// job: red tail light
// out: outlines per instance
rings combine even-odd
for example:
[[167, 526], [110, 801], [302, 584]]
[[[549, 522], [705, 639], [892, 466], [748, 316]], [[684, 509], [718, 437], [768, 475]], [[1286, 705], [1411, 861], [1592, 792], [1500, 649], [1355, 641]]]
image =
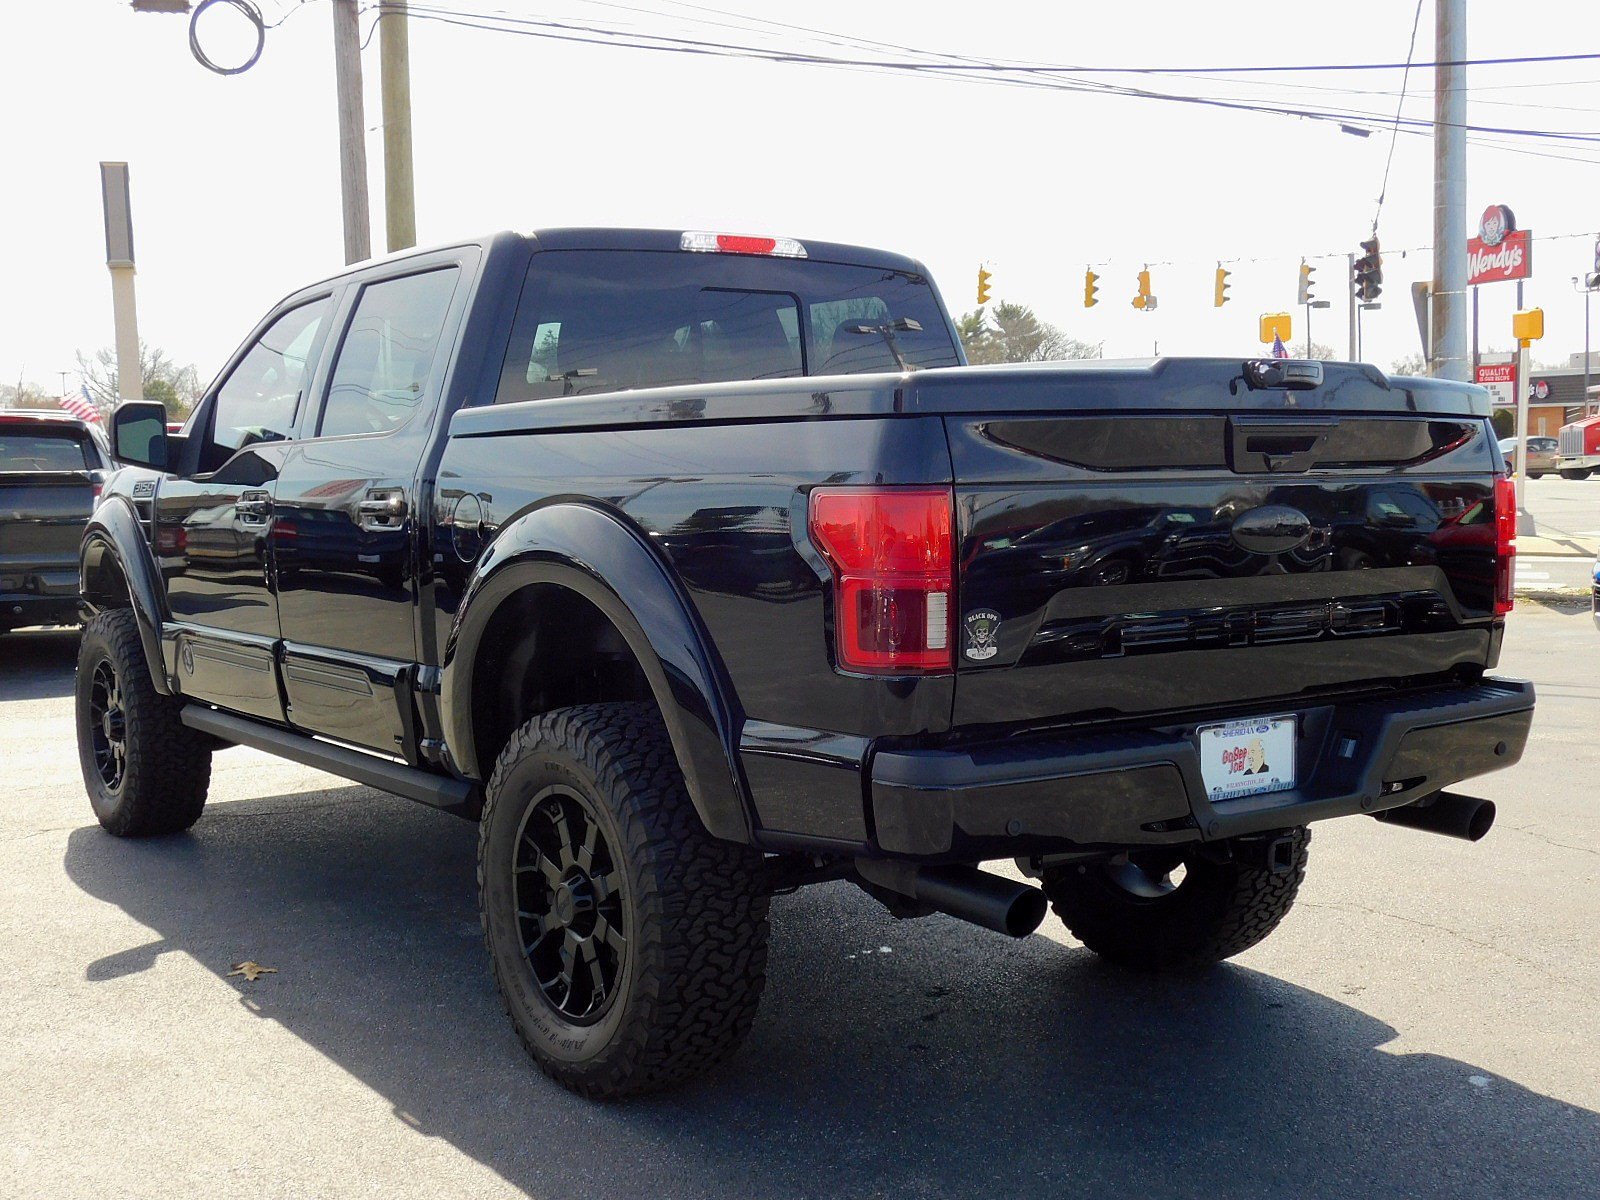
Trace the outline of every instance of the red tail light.
[[1495, 484], [1496, 570], [1495, 613], [1499, 615], [1510, 612], [1514, 604], [1514, 564], [1516, 549], [1517, 512], [1514, 480], [1508, 476], [1499, 476]]
[[937, 672], [952, 670], [951, 593], [953, 589], [952, 496], [948, 489], [826, 488], [811, 493], [810, 533], [834, 572], [838, 664], [845, 669], [884, 674]]

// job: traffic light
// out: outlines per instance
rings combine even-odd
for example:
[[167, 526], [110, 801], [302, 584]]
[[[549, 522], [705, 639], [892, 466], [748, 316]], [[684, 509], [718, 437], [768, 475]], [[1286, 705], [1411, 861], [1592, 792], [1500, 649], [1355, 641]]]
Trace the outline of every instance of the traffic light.
[[1094, 306], [1098, 303], [1097, 296], [1097, 282], [1100, 276], [1091, 269], [1086, 269], [1084, 285], [1084, 307], [1089, 308]]
[[1352, 285], [1355, 296], [1363, 303], [1374, 302], [1382, 292], [1382, 262], [1378, 237], [1359, 243], [1364, 254], [1356, 260]]
[[991, 296], [990, 286], [991, 272], [980, 266], [977, 279], [977, 302], [980, 306], [986, 304]]
[[1218, 263], [1215, 274], [1214, 297], [1214, 306], [1219, 308], [1226, 304], [1230, 298], [1227, 293], [1230, 273]]
[[1600, 239], [1596, 240], [1594, 255], [1594, 271], [1585, 278], [1585, 289], [1592, 290], [1600, 289]]
[[1541, 307], [1514, 312], [1512, 318], [1512, 329], [1513, 335], [1522, 347], [1526, 347], [1531, 341], [1543, 339], [1544, 333], [1544, 314]]
[[1154, 310], [1157, 306], [1157, 298], [1152, 294], [1151, 287], [1150, 272], [1147, 267], [1138, 273], [1138, 291], [1132, 302], [1134, 308], [1145, 313]]
[[1313, 303], [1314, 299], [1312, 289], [1314, 284], [1313, 275], [1316, 269], [1302, 260], [1299, 267], [1299, 279], [1297, 297], [1297, 303], [1303, 306]]
[[1292, 316], [1288, 313], [1261, 314], [1259, 333], [1262, 344], [1270, 344], [1276, 338], [1287, 345], [1292, 339]]

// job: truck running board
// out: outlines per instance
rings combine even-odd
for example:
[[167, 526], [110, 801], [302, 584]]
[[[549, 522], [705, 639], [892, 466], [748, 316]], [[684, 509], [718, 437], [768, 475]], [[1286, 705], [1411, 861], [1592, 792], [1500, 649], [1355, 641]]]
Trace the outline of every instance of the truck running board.
[[476, 784], [436, 775], [373, 755], [339, 746], [284, 729], [191, 703], [182, 708], [181, 721], [188, 727], [232, 743], [248, 746], [470, 819], [478, 818], [483, 804]]

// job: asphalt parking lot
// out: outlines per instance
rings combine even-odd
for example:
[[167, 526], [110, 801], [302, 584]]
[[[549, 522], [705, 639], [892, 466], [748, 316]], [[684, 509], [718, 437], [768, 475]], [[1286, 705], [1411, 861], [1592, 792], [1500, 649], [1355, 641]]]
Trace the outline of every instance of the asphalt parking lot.
[[[1205, 1195], [1212, 1196], [1590, 1196], [1600, 1172], [1600, 958], [1600, 816], [1597, 811], [1600, 638], [1586, 613], [1524, 605], [1510, 631], [1504, 669], [1540, 682], [1540, 708], [1528, 757], [1481, 788], [1502, 807], [1497, 828], [1476, 847], [1357, 818], [1319, 826], [1302, 901], [1271, 940], [1200, 978], [1151, 982], [1102, 967], [1050, 918], [1040, 935], [1017, 944], [941, 917], [899, 924], [846, 884], [777, 900], [770, 986], [752, 1041], [730, 1065], [686, 1091], [622, 1107], [592, 1107], [555, 1088], [529, 1067], [499, 1009], [483, 960], [472, 889], [474, 829], [455, 819], [238, 748], [217, 756], [211, 808], [191, 834], [161, 841], [117, 842], [97, 829], [82, 793], [69, 719], [75, 634], [23, 633], [0, 638], [0, 756], [11, 784], [0, 820], [0, 1193], [22, 1196], [730, 1196]], [[243, 958], [277, 968], [253, 984], [226, 972]]]

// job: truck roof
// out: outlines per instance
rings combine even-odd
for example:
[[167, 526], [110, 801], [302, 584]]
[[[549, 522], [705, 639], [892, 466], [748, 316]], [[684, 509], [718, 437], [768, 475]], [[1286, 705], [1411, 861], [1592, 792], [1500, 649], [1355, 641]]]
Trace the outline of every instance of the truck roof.
[[89, 429], [89, 423], [65, 411], [5, 408], [0, 410], [0, 423], [13, 424], [39, 422], [77, 427], [81, 429]]
[[[681, 250], [680, 240], [686, 231], [630, 228], [595, 228], [573, 227], [536, 231], [528, 237], [541, 249], [574, 249], [663, 251], [676, 252]], [[927, 274], [921, 262], [907, 256], [869, 247], [798, 238], [810, 259], [867, 266], [918, 274]]]
[[[403, 250], [355, 263], [305, 286], [314, 287], [363, 271], [379, 263], [395, 262], [461, 246], [475, 245], [487, 248], [493, 242], [520, 241], [537, 250], [628, 250], [658, 252], [680, 252], [683, 230], [589, 227], [566, 227], [523, 232], [505, 231]], [[907, 256], [874, 248], [800, 238], [809, 259], [870, 267], [925, 276], [928, 271], [921, 262]], [[306, 290], [303, 286], [292, 295]]]

